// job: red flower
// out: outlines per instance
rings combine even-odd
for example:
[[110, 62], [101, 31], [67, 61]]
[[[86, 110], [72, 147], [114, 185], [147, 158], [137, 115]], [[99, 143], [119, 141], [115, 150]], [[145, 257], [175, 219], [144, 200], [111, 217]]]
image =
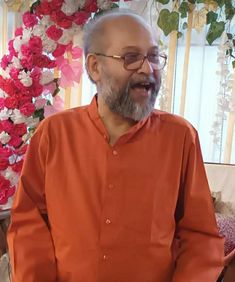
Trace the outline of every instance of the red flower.
[[0, 158], [0, 170], [4, 170], [7, 169], [8, 165], [9, 167], [9, 163], [8, 159], [4, 159]]
[[13, 135], [8, 143], [8, 145], [12, 146], [17, 148], [18, 147], [22, 144], [22, 138], [18, 136], [14, 135]]
[[63, 32], [60, 28], [58, 28], [54, 25], [50, 26], [46, 31], [46, 35], [47, 33], [48, 37], [55, 41], [58, 41], [61, 36], [62, 36]]
[[29, 12], [27, 12], [23, 14], [23, 22], [25, 26], [30, 28], [31, 27], [35, 26], [38, 22], [36, 15], [33, 14]]
[[84, 8], [84, 9], [86, 12], [93, 13], [97, 11], [98, 10], [97, 1], [95, 0], [91, 0], [87, 1], [87, 2]]
[[23, 136], [26, 132], [27, 134], [27, 128], [26, 124], [22, 123], [23, 124], [15, 124], [14, 127], [14, 134], [21, 136]]
[[7, 97], [5, 100], [5, 107], [9, 108], [7, 109], [12, 109], [17, 108], [18, 104], [18, 100], [14, 97]]
[[29, 116], [33, 114], [35, 110], [35, 105], [31, 103], [27, 103], [23, 105], [19, 108], [20, 112], [26, 116]]
[[23, 164], [23, 160], [21, 160], [11, 166], [12, 170], [18, 173], [21, 171]]
[[25, 155], [25, 154], [27, 150], [28, 146], [29, 145], [25, 144], [23, 145], [19, 148], [17, 148], [14, 150], [14, 154], [19, 155], [17, 156]]
[[0, 176], [0, 191], [3, 190], [8, 189], [10, 186], [10, 181], [6, 179], [6, 178], [1, 175]]
[[0, 186], [0, 204], [3, 205], [7, 203], [9, 197], [13, 196], [15, 192], [15, 185], [14, 187], [10, 187], [10, 181], [6, 180], [8, 181], [8, 187], [3, 189], [2, 190]]
[[11, 56], [13, 56], [17, 57], [18, 53], [18, 52], [15, 51], [13, 44], [14, 40], [10, 40], [8, 43], [8, 49]]
[[40, 55], [42, 56], [36, 56], [33, 58], [33, 62], [34, 66], [36, 66], [40, 68], [52, 68], [56, 67], [56, 62], [52, 60], [45, 55]]
[[8, 133], [11, 133], [12, 132], [14, 127], [13, 123], [7, 120], [3, 120], [2, 122], [1, 120], [0, 127], [0, 128], [4, 131]]
[[80, 11], [76, 12], [74, 16], [75, 16], [75, 18], [74, 22], [78, 25], [84, 25], [86, 23], [90, 16], [90, 13], [83, 11]]
[[41, 38], [37, 36], [32, 36], [34, 37], [31, 37], [29, 41], [29, 45], [28, 45], [31, 50], [32, 50], [32, 54], [36, 55], [41, 54], [43, 49], [42, 42]]
[[51, 8], [50, 3], [46, 2], [48, 1], [43, 1], [43, 3], [42, 1], [38, 7], [37, 6], [36, 13], [38, 15], [50, 15], [51, 11]]
[[64, 55], [65, 52], [67, 47], [66, 45], [58, 44], [57, 43], [57, 48], [53, 51], [52, 55], [56, 58]]
[[4, 107], [5, 105], [4, 101], [6, 100], [4, 98], [0, 98], [0, 109], [1, 111]]

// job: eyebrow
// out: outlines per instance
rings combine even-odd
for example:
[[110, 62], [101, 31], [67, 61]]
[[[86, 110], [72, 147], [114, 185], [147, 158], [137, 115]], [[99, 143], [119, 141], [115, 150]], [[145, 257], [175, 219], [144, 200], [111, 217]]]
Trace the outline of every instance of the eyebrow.
[[[132, 49], [139, 50], [140, 50], [140, 48], [136, 46], [127, 46], [121, 49], [125, 51], [126, 50]], [[159, 51], [159, 47], [156, 45], [155, 45], [149, 48], [151, 49], [148, 50], [155, 50]]]

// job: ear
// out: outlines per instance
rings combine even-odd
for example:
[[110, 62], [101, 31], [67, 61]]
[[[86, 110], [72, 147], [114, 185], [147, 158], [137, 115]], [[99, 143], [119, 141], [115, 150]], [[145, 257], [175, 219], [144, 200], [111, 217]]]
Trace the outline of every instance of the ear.
[[98, 62], [97, 56], [96, 56], [93, 54], [88, 54], [86, 60], [86, 68], [88, 73], [90, 77], [95, 83], [99, 81], [100, 79], [99, 60]]

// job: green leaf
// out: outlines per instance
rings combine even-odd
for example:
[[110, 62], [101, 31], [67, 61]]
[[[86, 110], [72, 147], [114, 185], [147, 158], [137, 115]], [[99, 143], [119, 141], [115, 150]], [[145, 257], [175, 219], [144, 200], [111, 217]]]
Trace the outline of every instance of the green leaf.
[[184, 30], [188, 28], [188, 26], [187, 22], [184, 22], [182, 26], [183, 31]]
[[188, 0], [189, 3], [194, 4], [196, 3], [196, 0]]
[[157, 0], [155, 1], [165, 5], [166, 4], [168, 4], [170, 0]]
[[225, 23], [222, 21], [218, 22], [212, 22], [210, 26], [209, 30], [206, 37], [208, 43], [211, 45], [214, 41], [215, 40], [219, 37], [220, 37], [223, 32], [225, 28]]
[[233, 46], [235, 46], [235, 40], [233, 38], [232, 43], [233, 41]]
[[216, 0], [217, 3], [220, 8], [222, 8], [224, 6], [225, 2], [225, 0]]
[[235, 59], [233, 62], [232, 60], [232, 65], [234, 69], [235, 67]]
[[230, 41], [233, 37], [233, 35], [231, 33], [227, 33], [227, 36]]
[[187, 13], [190, 11], [188, 2], [182, 2], [178, 10], [181, 14], [181, 18], [183, 18], [187, 17]]
[[119, 5], [116, 3], [112, 3], [111, 8], [112, 9], [119, 8]]
[[216, 22], [217, 18], [218, 18], [218, 14], [213, 12], [214, 11], [211, 11], [207, 13], [207, 24], [211, 24], [212, 22]]
[[207, 1], [205, 0], [195, 0], [197, 1], [195, 2], [200, 4], [201, 3], [205, 3]]
[[225, 0], [225, 12], [226, 18], [227, 20], [231, 20], [235, 14], [235, 9], [232, 4], [231, 0]]
[[159, 17], [157, 22], [158, 26], [162, 29], [166, 37], [168, 35], [173, 31], [178, 31], [179, 23], [179, 13], [175, 12], [171, 12], [167, 9], [162, 9], [160, 12]]

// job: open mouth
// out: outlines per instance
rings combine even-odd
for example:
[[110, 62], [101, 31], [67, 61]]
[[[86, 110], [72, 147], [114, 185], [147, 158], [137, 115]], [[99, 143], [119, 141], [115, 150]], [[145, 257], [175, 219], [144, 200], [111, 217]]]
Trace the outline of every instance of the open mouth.
[[151, 91], [154, 87], [154, 84], [152, 83], [137, 83], [135, 84], [134, 84], [130, 87], [133, 89], [140, 89], [148, 91], [151, 89]]

